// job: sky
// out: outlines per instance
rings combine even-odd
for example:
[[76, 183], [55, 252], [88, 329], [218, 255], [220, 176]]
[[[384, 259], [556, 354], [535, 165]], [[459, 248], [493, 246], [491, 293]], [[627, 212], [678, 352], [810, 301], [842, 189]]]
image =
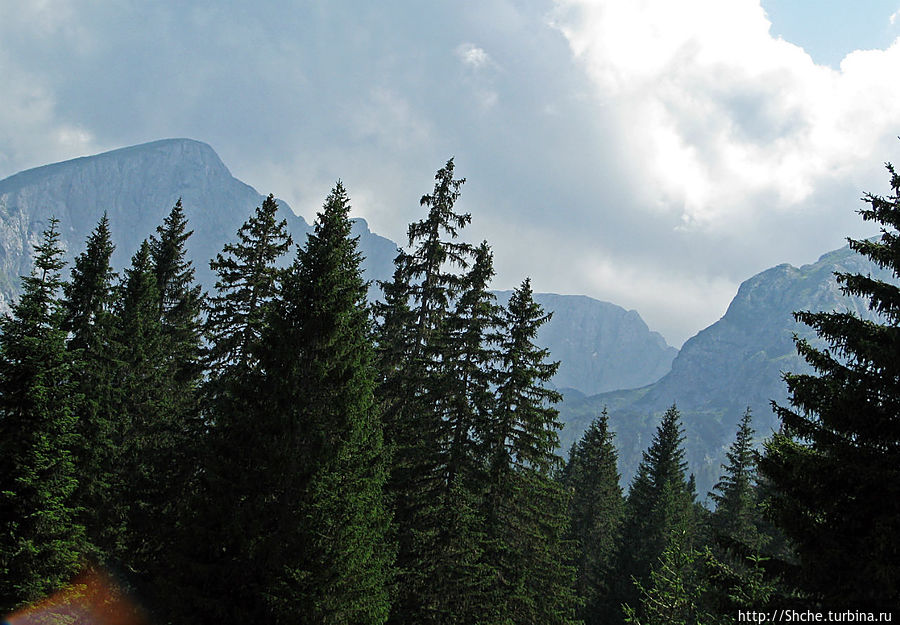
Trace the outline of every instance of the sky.
[[285, 200], [310, 222], [338, 178], [351, 194], [354, 216], [365, 217], [373, 231], [403, 244], [408, 222], [422, 218], [419, 197], [431, 191], [434, 174], [451, 156], [465, 182], [457, 208], [473, 215], [464, 237], [492, 244], [497, 272], [495, 288], [513, 288], [529, 275], [536, 291], [589, 295], [636, 311], [675, 347], [722, 316], [742, 280], [778, 263], [806, 264], [853, 238], [877, 233], [856, 215], [863, 193], [889, 193], [884, 163], [900, 156], [900, 1], [727, 0], [525, 0], [334, 2], [324, 0], [244, 2], [98, 2], [94, 0], [0, 1], [0, 179], [31, 167], [162, 138], [188, 137], [210, 143], [237, 178]]

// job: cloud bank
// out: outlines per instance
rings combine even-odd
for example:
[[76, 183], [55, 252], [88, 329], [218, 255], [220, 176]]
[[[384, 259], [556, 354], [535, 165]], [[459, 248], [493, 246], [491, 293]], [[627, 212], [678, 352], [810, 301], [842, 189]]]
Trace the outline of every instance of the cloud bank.
[[459, 175], [467, 178], [459, 208], [474, 215], [467, 237], [494, 246], [498, 288], [512, 288], [528, 274], [537, 290], [585, 294], [638, 310], [650, 326], [676, 345], [722, 315], [741, 281], [774, 264], [810, 262], [851, 236], [872, 235], [854, 214], [863, 191], [887, 192], [882, 162], [897, 154], [900, 129], [900, 44], [848, 54], [837, 68], [817, 64], [801, 47], [777, 37], [759, 1], [484, 0], [473, 4], [386, 1], [376, 5], [274, 1], [251, 6], [237, 2], [190, 6], [171, 0], [145, 5], [67, 0], [46, 0], [25, 5], [0, 4], [0, 72], [6, 83], [0, 106], [0, 177], [49, 162], [165, 137], [190, 137], [210, 143], [238, 178], [285, 199], [310, 221], [337, 178], [350, 190], [355, 214], [366, 218], [374, 231], [403, 243], [408, 223], [420, 217], [419, 197], [430, 190], [435, 170], [453, 155]]

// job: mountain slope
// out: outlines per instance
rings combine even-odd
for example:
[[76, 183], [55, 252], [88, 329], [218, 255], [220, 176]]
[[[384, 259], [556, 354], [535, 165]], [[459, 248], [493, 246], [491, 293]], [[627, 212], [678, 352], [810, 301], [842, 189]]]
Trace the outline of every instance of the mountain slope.
[[617, 432], [624, 478], [629, 480], [662, 412], [675, 402], [684, 416], [690, 469], [697, 473], [699, 492], [703, 497], [718, 477], [724, 450], [731, 442], [738, 420], [748, 406], [752, 409], [758, 439], [766, 437], [779, 426], [770, 406], [771, 399], [784, 404], [788, 398], [781, 377], [782, 371], [803, 372], [809, 368], [797, 355], [792, 338], [794, 334], [814, 339], [812, 331], [793, 320], [791, 313], [797, 310], [851, 310], [864, 317], [871, 318], [863, 301], [842, 296], [832, 274], [836, 271], [868, 273], [889, 280], [889, 274], [872, 265], [846, 247], [824, 255], [815, 263], [798, 268], [785, 264], [771, 268], [745, 281], [722, 318], [687, 341], [673, 362], [671, 371], [654, 384], [638, 389], [603, 394], [581, 399], [571, 398], [563, 405], [562, 416], [566, 424], [563, 436], [564, 444], [570, 445], [604, 406], [608, 406], [611, 423]]
[[[59, 218], [63, 242], [71, 257], [82, 249], [86, 237], [104, 211], [108, 212], [111, 229], [117, 247], [113, 259], [114, 267], [125, 267], [143, 239], [150, 235], [180, 197], [194, 234], [187, 245], [200, 282], [209, 288], [214, 280], [207, 264], [265, 198], [252, 187], [234, 178], [211, 147], [204, 143], [188, 139], [167, 139], [27, 170], [0, 181], [0, 302], [7, 305], [18, 289], [19, 276], [30, 272], [32, 245], [37, 242], [50, 217]], [[370, 233], [364, 220], [355, 220], [353, 233], [360, 236], [360, 248], [368, 259], [364, 266], [367, 279], [387, 279], [392, 271], [391, 263], [396, 247], [391, 241]], [[302, 243], [310, 226], [280, 200], [281, 217], [286, 219], [294, 240]]]
[[[551, 320], [540, 329], [537, 339], [538, 344], [550, 347], [552, 360], [562, 361], [559, 370], [553, 381], [557, 387], [575, 389], [588, 395], [626, 388], [639, 387], [658, 380], [669, 371], [678, 350], [668, 345], [660, 334], [651, 331], [638, 313], [607, 302], [599, 301], [585, 296], [536, 293], [533, 298], [546, 310], [554, 312]], [[511, 291], [496, 292], [499, 303], [504, 304], [508, 301]]]

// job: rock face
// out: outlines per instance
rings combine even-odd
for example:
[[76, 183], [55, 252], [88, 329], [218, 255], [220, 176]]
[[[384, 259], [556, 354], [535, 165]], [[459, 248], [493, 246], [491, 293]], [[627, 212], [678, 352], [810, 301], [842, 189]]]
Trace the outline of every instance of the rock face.
[[[554, 312], [551, 320], [540, 329], [537, 339], [538, 344], [550, 348], [552, 360], [562, 361], [559, 370], [553, 381], [557, 387], [574, 389], [588, 395], [620, 389], [640, 387], [656, 381], [668, 372], [678, 350], [668, 345], [660, 334], [651, 331], [637, 312], [584, 296], [537, 293], [533, 297], [545, 310]], [[510, 291], [496, 292], [499, 303], [505, 304], [511, 295]]]
[[846, 247], [824, 255], [815, 263], [798, 268], [785, 264], [771, 268], [745, 281], [722, 318], [687, 341], [673, 362], [671, 371], [654, 384], [630, 391], [607, 393], [582, 399], [570, 398], [563, 407], [564, 444], [570, 445], [604, 406], [608, 407], [611, 423], [617, 432], [623, 475], [630, 479], [663, 411], [675, 402], [684, 418], [689, 466], [696, 474], [699, 492], [703, 497], [718, 477], [725, 450], [732, 441], [738, 420], [749, 406], [754, 414], [754, 427], [760, 441], [779, 426], [770, 405], [771, 399], [786, 406], [787, 394], [781, 372], [805, 372], [810, 369], [797, 354], [792, 340], [793, 334], [814, 340], [814, 332], [793, 320], [792, 312], [800, 310], [851, 310], [865, 318], [872, 318], [863, 301], [841, 295], [832, 272], [868, 273], [889, 281], [889, 275]]
[[[234, 178], [211, 147], [204, 143], [187, 139], [167, 139], [28, 170], [0, 181], [0, 302], [7, 307], [17, 291], [20, 276], [30, 272], [32, 247], [53, 216], [59, 219], [63, 243], [71, 258], [83, 249], [85, 239], [103, 213], [107, 211], [116, 248], [112, 263], [119, 269], [127, 266], [142, 240], [152, 234], [180, 197], [194, 233], [187, 247], [197, 271], [197, 279], [208, 288], [215, 282], [207, 264], [265, 198], [253, 188]], [[368, 259], [364, 265], [367, 279], [387, 279], [392, 273], [391, 261], [396, 251], [395, 244], [370, 232], [364, 220], [356, 220], [353, 234], [360, 235], [360, 249]], [[310, 226], [283, 202], [278, 201], [295, 242], [303, 242]]]

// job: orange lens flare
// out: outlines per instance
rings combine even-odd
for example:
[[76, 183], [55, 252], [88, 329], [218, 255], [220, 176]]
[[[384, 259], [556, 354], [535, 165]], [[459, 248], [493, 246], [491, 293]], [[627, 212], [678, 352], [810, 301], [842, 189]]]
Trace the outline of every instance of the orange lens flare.
[[150, 625], [143, 613], [114, 582], [109, 576], [90, 566], [69, 584], [45, 599], [24, 608], [8, 616], [2, 624], [15, 625]]

